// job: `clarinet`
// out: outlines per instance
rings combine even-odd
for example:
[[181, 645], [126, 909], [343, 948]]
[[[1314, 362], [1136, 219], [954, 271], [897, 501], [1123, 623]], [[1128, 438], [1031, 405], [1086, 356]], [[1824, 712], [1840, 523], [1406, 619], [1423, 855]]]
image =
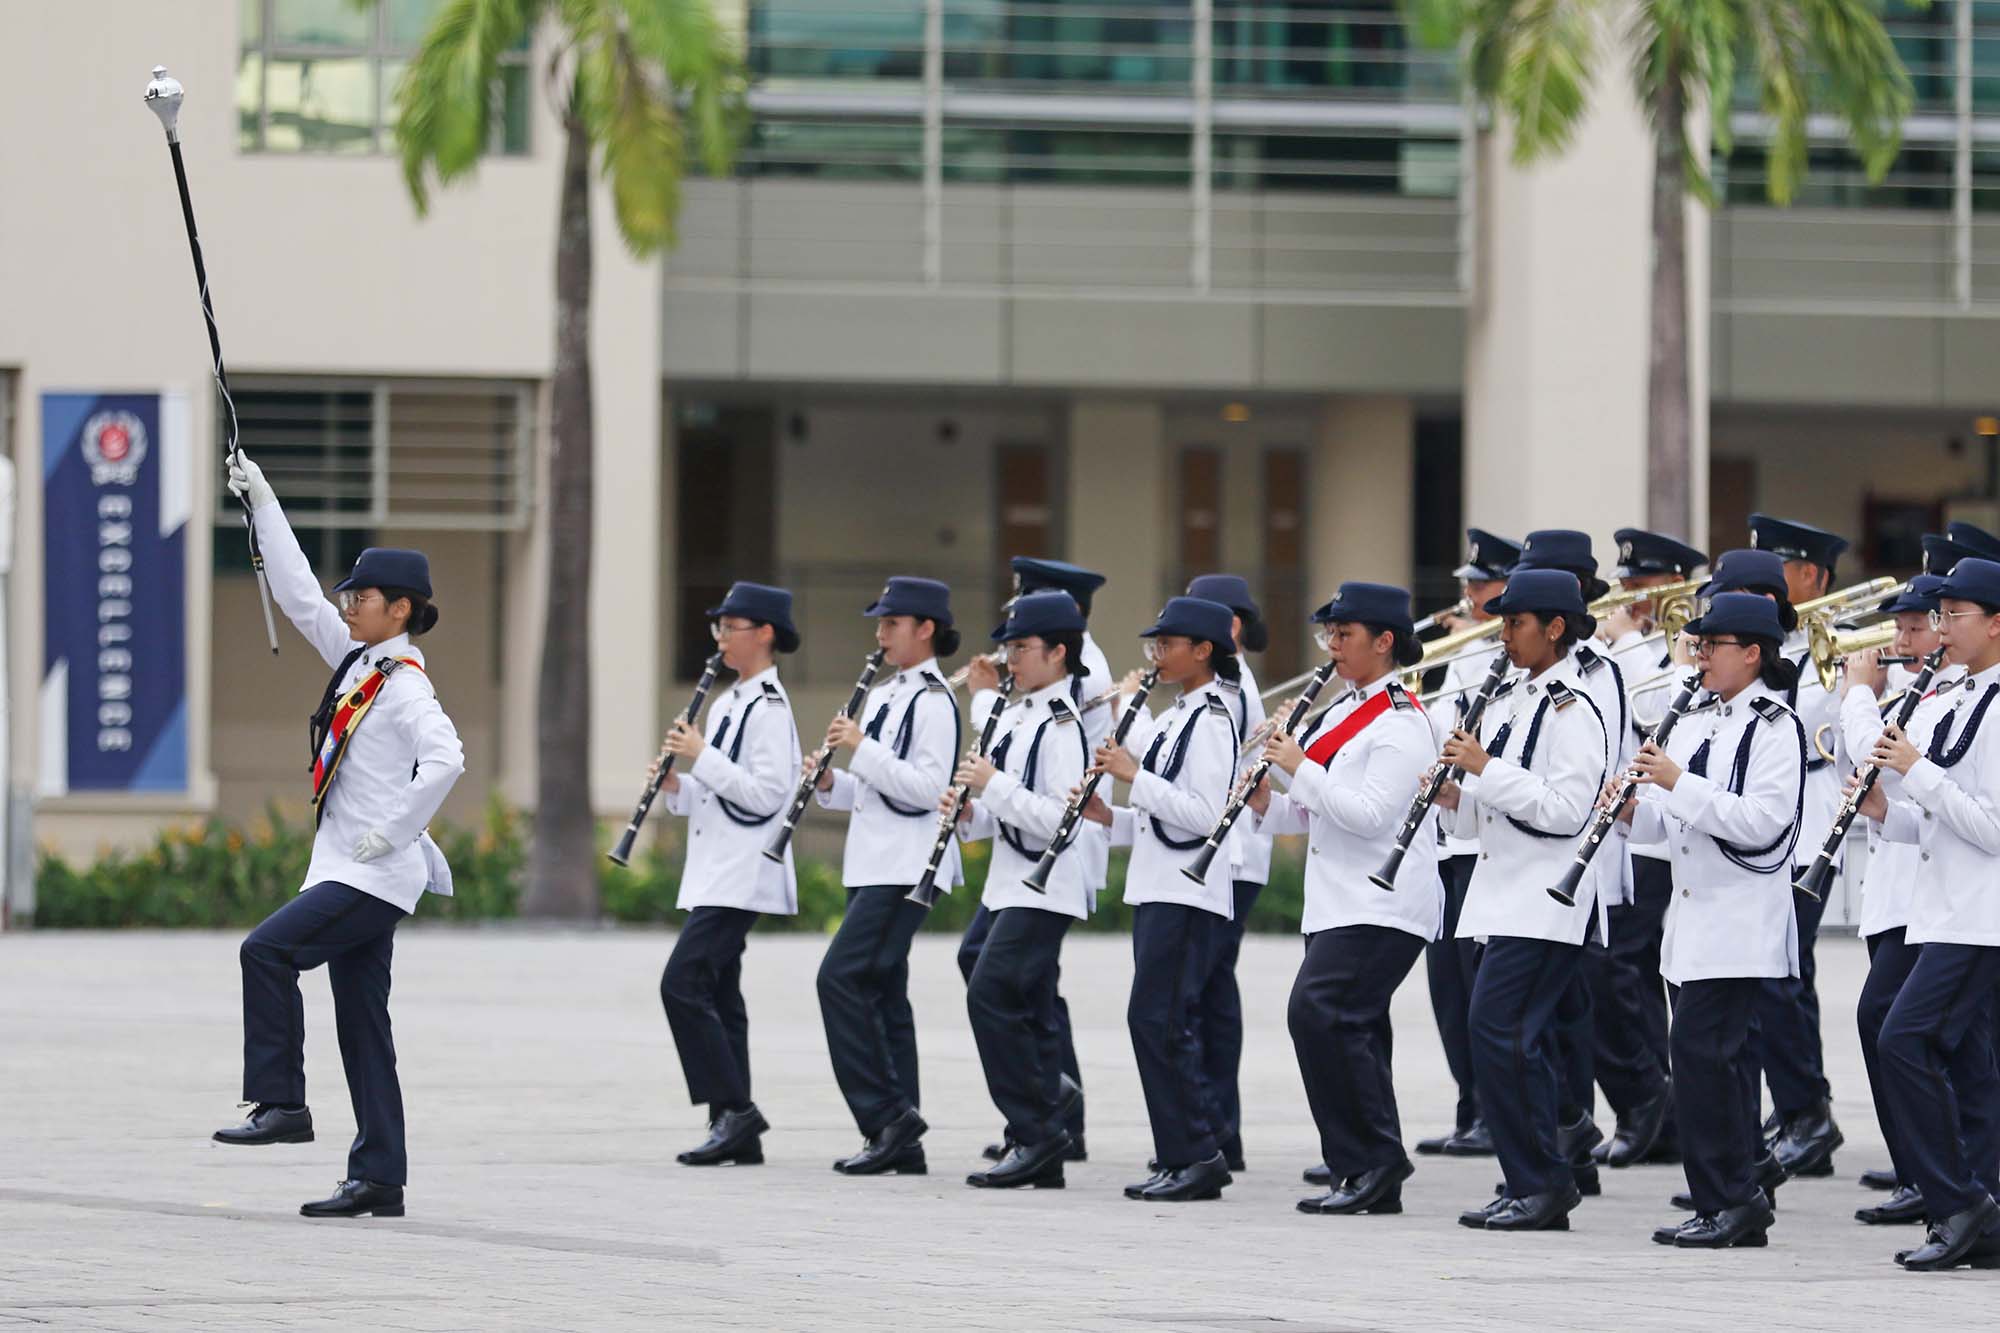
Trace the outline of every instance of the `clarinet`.
[[[905, 896], [905, 900], [928, 909], [934, 906], [940, 895], [936, 882], [965, 804], [970, 798], [970, 786], [959, 784], [950, 789], [951, 802], [940, 818], [936, 838], [925, 869], [916, 885]], [[1011, 677], [1002, 675], [998, 690], [1000, 697], [989, 713], [974, 747], [968, 753], [970, 757], [985, 758], [991, 750], [1006, 703], [1013, 687]]]
[[[1067, 805], [1055, 834], [1036, 865], [1024, 879], [1025, 886], [1039, 893], [1045, 893], [1047, 881], [1059, 856], [1075, 836], [1085, 808], [1096, 791], [1104, 775], [1101, 770], [1089, 775]], [[1122, 746], [1160, 674], [1156, 667], [1145, 672], [1133, 697], [1120, 717], [1110, 739], [1112, 744]]]
[[[1620, 785], [1610, 806], [1598, 810], [1588, 831], [1560, 883], [1546, 890], [1550, 896], [1565, 906], [1573, 906], [1577, 890], [1594, 857], [1615, 826], [1620, 812], [1639, 786], [1639, 774], [1629, 771], [1622, 775]], [[1689, 709], [1700, 686], [1701, 674], [1697, 671], [1689, 674], [1649, 738], [1655, 746], [1664, 747], [1677, 722]]]
[[[1210, 866], [1245, 808], [1249, 797], [1268, 774], [1272, 761], [1260, 759], [1240, 780], [1232, 791], [1221, 815], [1192, 862], [1180, 871], [1184, 877], [1195, 883], [1204, 883]], [[1330, 659], [1313, 672], [1278, 732], [1287, 736], [1294, 735], [1334, 670], [1334, 664]]]
[[[645, 788], [626, 827], [614, 848], [607, 853], [610, 860], [621, 866], [628, 865], [637, 835], [664, 781], [672, 770], [676, 757], [663, 748], [656, 762], [656, 771]], [[687, 707], [678, 720], [690, 724], [695, 721], [722, 665], [722, 655], [718, 652], [708, 657]]]
[[[1394, 891], [1396, 874], [1444, 785], [1461, 777], [1464, 771], [1456, 766], [1448, 768], [1440, 762], [1433, 766], [1427, 779], [1413, 800], [1398, 833], [1393, 849], [1380, 870], [1370, 876], [1371, 883], [1386, 891]], [[1487, 675], [1481, 682], [1458, 727], [1475, 735], [1486, 708], [1504, 680], [1510, 664], [1506, 651], [1495, 652]]]
[[[1859, 811], [1860, 806], [1879, 780], [1881, 768], [1871, 761], [1857, 766], [1857, 784], [1846, 796], [1815, 858], [1792, 887], [1816, 901], [1820, 898], [1834, 858], [1838, 853]], [[1943, 663], [1945, 649], [1940, 647], [1924, 659], [1922, 668], [1906, 689], [1893, 723], [1899, 730], [1906, 728]]]
[[[779, 830], [763, 854], [766, 860], [781, 863], [815, 788], [832, 765], [832, 748], [824, 745], [816, 753], [814, 767], [801, 779]], [[885, 652], [878, 648], [867, 658], [849, 700], [837, 716], [852, 719], [859, 713], [885, 656]]]

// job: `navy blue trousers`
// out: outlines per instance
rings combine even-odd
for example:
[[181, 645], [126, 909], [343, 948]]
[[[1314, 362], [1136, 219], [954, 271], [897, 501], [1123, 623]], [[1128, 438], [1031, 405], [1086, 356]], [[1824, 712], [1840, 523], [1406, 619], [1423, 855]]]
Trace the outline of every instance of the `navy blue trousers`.
[[1857, 1026], [1876, 1113], [1900, 1184], [1910, 1182], [1892, 1106], [1884, 1091], [1878, 1047], [1881, 1031], [1897, 996], [1915, 964], [1921, 947], [1906, 943], [1904, 926], [1877, 933], [1866, 940], [1871, 964], [1857, 1003]]
[[1007, 1138], [1022, 1145], [1037, 1145], [1065, 1127], [1054, 1119], [1063, 1069], [1061, 1032], [1051, 1020], [1061, 945], [1074, 919], [1064, 914], [1016, 906], [992, 913], [966, 989], [968, 1012], [990, 1095], [1005, 1119]]
[[347, 1178], [400, 1186], [408, 1183], [404, 1115], [388, 1008], [394, 931], [406, 915], [399, 907], [341, 883], [324, 880], [299, 893], [255, 928], [240, 947], [244, 1025], [244, 1101], [285, 1105], [306, 1103], [304, 1064], [304, 1011], [298, 981], [301, 972], [326, 964], [335, 1008], [336, 1033], [357, 1130], [348, 1157]]
[[[1056, 981], [1049, 989], [1045, 1002], [1036, 1018], [1037, 1023], [1049, 1031], [1057, 1045], [1061, 1070], [1081, 1089], [1083, 1082], [1074, 1044], [1069, 1009], [1059, 989], [1060, 967], [1058, 962], [1055, 969]], [[961, 973], [969, 986], [985, 940], [990, 932], [994, 915], [981, 905], [976, 911], [961, 939], [957, 959]], [[1084, 1134], [1084, 1108], [1081, 1099], [1064, 1126], [1075, 1140], [1081, 1142]]]
[[927, 909], [907, 900], [908, 885], [849, 887], [846, 911], [817, 973], [817, 987], [835, 1078], [862, 1134], [871, 1138], [906, 1111], [920, 1105], [918, 1057], [913, 1013], [908, 999], [909, 951], [913, 937], [927, 916]]
[[749, 1105], [751, 1097], [747, 1012], [741, 990], [741, 960], [748, 934], [760, 915], [754, 911], [717, 906], [692, 908], [680, 931], [660, 982], [661, 998], [693, 1103], [709, 1103], [712, 1116]]
[[1440, 864], [1444, 887], [1443, 935], [1425, 948], [1426, 974], [1433, 1012], [1448, 1067], [1458, 1090], [1455, 1118], [1458, 1131], [1468, 1130], [1479, 1115], [1469, 1031], [1469, 1006], [1481, 947], [1476, 940], [1455, 938], [1457, 923], [1478, 858], [1476, 853], [1449, 857]]
[[1154, 1157], [1163, 1167], [1176, 1168], [1211, 1158], [1219, 1151], [1198, 1029], [1200, 998], [1210, 979], [1220, 928], [1230, 924], [1221, 917], [1195, 906], [1155, 902], [1135, 905], [1133, 931], [1134, 976], [1128, 1002], [1127, 1021], [1154, 1141]]
[[1995, 988], [2000, 985], [2000, 947], [1925, 942], [1883, 1023], [1878, 1041], [1879, 1081], [1901, 1141], [1905, 1182], [1921, 1189], [1930, 1217], [1944, 1218], [1965, 1210], [1994, 1191], [2000, 1167], [2000, 1071], [1996, 1071], [1993, 1017]]
[[[1799, 942], [1799, 976], [1763, 980], [1757, 1000], [1751, 1050], [1753, 1061], [1770, 1087], [1774, 1111], [1788, 1118], [1830, 1097], [1830, 1088], [1824, 1072], [1819, 1001], [1816, 990], [1815, 939], [1827, 904], [1795, 890], [1792, 895]], [[1794, 881], [1803, 871], [1795, 870]]]
[[1387, 926], [1355, 925], [1316, 932], [1307, 939], [1306, 954], [1289, 998], [1288, 1023], [1312, 1113], [1320, 1134], [1323, 1160], [1337, 1181], [1406, 1160], [1392, 1074], [1393, 1033], [1390, 1018], [1390, 1000], [1427, 945], [1415, 935]]
[[1232, 1157], [1241, 1155], [1241, 1105], [1239, 1075], [1243, 1036], [1243, 1017], [1236, 967], [1248, 917], [1263, 885], [1252, 881], [1233, 881], [1233, 918], [1219, 925], [1208, 979], [1196, 1005], [1196, 1022], [1209, 1101], [1215, 1118], [1214, 1131], [1220, 1147]]
[[1481, 955], [1470, 1006], [1470, 1040], [1482, 1117], [1491, 1132], [1510, 1196], [1517, 1198], [1559, 1190], [1572, 1184], [1571, 1168], [1558, 1152], [1556, 1138], [1560, 1084], [1557, 1062], [1557, 1010], [1580, 965], [1582, 947], [1538, 939], [1494, 935]]
[[1585, 968], [1592, 994], [1594, 1073], [1613, 1110], [1622, 1117], [1665, 1090], [1669, 1065], [1669, 1028], [1665, 986], [1659, 972], [1664, 915], [1672, 892], [1670, 864], [1654, 857], [1633, 857], [1634, 902], [1609, 908], [1610, 938], [1607, 948], [1586, 953]]
[[1564, 991], [1556, 1010], [1556, 1044], [1559, 1081], [1558, 1111], [1559, 1123], [1567, 1125], [1594, 1113], [1595, 1043], [1592, 995], [1586, 973], [1591, 956], [1605, 953], [1601, 945], [1594, 940], [1586, 943], [1578, 961], [1578, 967]]
[[1752, 1016], [1764, 978], [1726, 978], [1689, 981], [1678, 988], [1670, 1035], [1674, 1074], [1673, 1087], [1680, 1150], [1696, 1212], [1711, 1213], [1750, 1202], [1757, 1191], [1754, 1164], [1761, 1153], [1754, 1075], [1748, 1073], [1747, 1050]]

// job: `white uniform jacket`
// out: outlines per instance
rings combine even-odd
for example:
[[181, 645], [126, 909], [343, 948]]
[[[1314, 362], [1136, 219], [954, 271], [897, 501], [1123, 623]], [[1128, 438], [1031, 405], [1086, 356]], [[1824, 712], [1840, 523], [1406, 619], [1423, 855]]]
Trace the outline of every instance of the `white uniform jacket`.
[[[1478, 686], [1490, 669], [1495, 654], [1501, 651], [1496, 639], [1482, 646], [1483, 650], [1467, 654], [1448, 664], [1445, 670], [1444, 688], [1454, 692], [1435, 703], [1428, 713], [1434, 733], [1433, 758], [1461, 722]], [[1470, 831], [1463, 835], [1457, 835], [1441, 822], [1438, 827], [1443, 831], [1442, 856], [1447, 857], [1478, 854], [1479, 838]], [[1509, 674], [1518, 677], [1520, 672], [1510, 670]]]
[[[448, 897], [452, 891], [451, 871], [426, 827], [465, 768], [462, 744], [425, 670], [395, 668], [355, 727], [325, 797], [302, 890], [325, 881], [340, 882], [411, 913], [426, 889]], [[253, 516], [273, 600], [330, 668], [346, 664], [336, 695], [348, 693], [387, 659], [425, 660], [404, 634], [360, 652], [340, 612], [325, 596], [278, 502], [258, 507]], [[353, 859], [355, 845], [371, 830], [385, 834], [393, 849], [366, 863]]]
[[[1622, 773], [1638, 747], [1632, 731], [1628, 690], [1631, 682], [1613, 656], [1597, 644], [1579, 644], [1572, 653], [1580, 677], [1588, 689], [1606, 727], [1612, 773]], [[1594, 856], [1588, 876], [1601, 900], [1608, 906], [1630, 903], [1632, 897], [1626, 850], [1629, 827], [1621, 822], [1613, 828], [1608, 843]]]
[[[1808, 749], [1808, 769], [1803, 827], [1823, 832], [1831, 827], [1842, 803], [1845, 778], [1853, 769], [1842, 737], [1841, 702], [1838, 694], [1823, 690], [1807, 650], [1803, 631], [1792, 634], [1784, 646], [1784, 655], [1800, 667], [1800, 679], [1792, 705], [1806, 730]], [[1830, 762], [1821, 757], [1813, 742], [1822, 727], [1830, 727], [1823, 739], [1835, 758]], [[1833, 863], [1837, 869], [1843, 858], [1837, 855]]]
[[[1626, 689], [1628, 725], [1626, 759], [1636, 752], [1662, 720], [1679, 688], [1679, 683], [1694, 667], [1676, 671], [1668, 648], [1658, 639], [1649, 640], [1636, 629], [1629, 631], [1610, 646], [1609, 653], [1621, 671]], [[1669, 860], [1669, 853], [1665, 842], [1643, 842], [1634, 829], [1628, 832], [1627, 855]], [[1609, 847], [1598, 853], [1600, 857], [1610, 852]]]
[[1394, 892], [1379, 888], [1368, 880], [1388, 857], [1411, 802], [1437, 755], [1432, 729], [1423, 712], [1391, 675], [1344, 696], [1303, 728], [1301, 742], [1310, 752], [1316, 739], [1328, 737], [1365, 708], [1382, 709], [1373, 701], [1386, 694], [1391, 703], [1342, 741], [1324, 766], [1310, 758], [1302, 763], [1285, 793], [1274, 793], [1265, 814], [1256, 821], [1265, 833], [1308, 834], [1302, 929], [1306, 934], [1353, 925], [1375, 925], [1405, 931], [1427, 941], [1438, 937], [1444, 908], [1434, 816], [1420, 829], [1397, 873]]
[[[844, 886], [914, 885], [922, 874], [936, 839], [938, 798], [948, 789], [964, 741], [957, 702], [933, 659], [901, 671], [869, 692], [857, 719], [866, 733], [845, 769], [834, 769], [832, 789], [816, 793], [821, 807], [852, 812], [842, 860]], [[963, 881], [956, 842], [950, 845], [936, 882], [944, 890]]]
[[797, 913], [795, 868], [789, 844], [782, 863], [763, 857], [799, 779], [803, 759], [790, 705], [774, 666], [736, 683], [720, 701], [711, 702], [706, 723], [706, 746], [669, 798], [671, 812], [689, 818], [686, 857], [676, 907], [685, 910], [706, 905], [781, 915]]
[[1582, 945], [1594, 910], [1604, 931], [1603, 910], [1587, 878], [1572, 905], [1565, 908], [1546, 891], [1560, 881], [1593, 814], [1594, 805], [1610, 766], [1604, 723], [1577, 673], [1573, 656], [1566, 656], [1536, 679], [1516, 681], [1490, 705], [1482, 724], [1482, 743], [1492, 757], [1483, 774], [1465, 778], [1457, 810], [1444, 813], [1448, 833], [1477, 831], [1481, 851], [1458, 923], [1458, 937], [1521, 937]]
[[1666, 841], [1673, 869], [1674, 892], [1665, 917], [1660, 974], [1675, 985], [1705, 979], [1797, 976], [1799, 949], [1791, 886], [1805, 779], [1806, 736], [1801, 722], [1779, 695], [1758, 681], [1724, 704], [1704, 698], [1705, 707], [1679, 721], [1665, 749], [1685, 770], [1670, 793], [1652, 784], [1642, 785], [1634, 817], [1635, 837]]
[[1994, 858], [2000, 855], [2000, 721], [1988, 716], [2000, 691], [2000, 665], [1982, 671], [1953, 691], [1928, 733], [1909, 737], [1925, 753], [1903, 778], [1901, 799], [1893, 801], [1883, 827], [1884, 838], [1918, 845], [1920, 867], [1910, 905], [1906, 942], [2000, 946], [2000, 887], [1994, 876]]
[[[1864, 939], [1908, 924], [1910, 903], [1921, 867], [1920, 850], [1915, 844], [1884, 840], [1879, 822], [1866, 820], [1869, 854], [1864, 878], [1858, 931]], [[1842, 699], [1842, 729], [1847, 754], [1865, 761], [1895, 710], [1886, 719], [1874, 691], [1859, 685], [1849, 687]], [[1933, 726], [1965, 678], [1962, 666], [1946, 666], [1934, 678], [1934, 691], [1919, 703], [1906, 732], [1927, 744]], [[1876, 783], [1891, 801], [1901, 798], [1902, 778], [1892, 770], [1884, 769]], [[1890, 694], [1907, 686], [1914, 673], [1894, 665], [1887, 670], [1887, 687]], [[1816, 850], [1809, 843], [1804, 852]], [[1816, 831], [1808, 828], [1808, 838]]]
[[1092, 892], [1080, 848], [1073, 846], [1057, 857], [1043, 894], [1023, 883], [1060, 825], [1070, 791], [1080, 782], [1088, 761], [1087, 738], [1072, 701], [1068, 676], [1052, 685], [1007, 702], [990, 757], [1000, 770], [971, 803], [971, 817], [959, 828], [962, 841], [995, 840], [981, 903], [991, 912], [1011, 907], [1030, 907], [1080, 918], [1087, 916]]
[[1124, 901], [1128, 904], [1173, 903], [1197, 907], [1227, 919], [1232, 916], [1234, 899], [1228, 848], [1215, 857], [1200, 885], [1183, 876], [1223, 811], [1236, 776], [1237, 734], [1229, 696], [1220, 681], [1213, 681], [1180, 697], [1151, 722], [1141, 740], [1137, 724], [1128, 739], [1142, 766], [1130, 785], [1129, 805], [1112, 807], [1111, 845], [1133, 847], [1125, 879]]
[[[1268, 882], [1273, 838], [1255, 829], [1252, 819], [1238, 819], [1232, 831], [1230, 850], [1232, 880], [1261, 885]], [[1225, 683], [1223, 689], [1233, 712], [1240, 743], [1267, 719], [1267, 711], [1260, 695], [1258, 684], [1248, 663], [1239, 656], [1240, 680], [1232, 685]], [[1251, 755], [1246, 763], [1255, 763], [1257, 755]]]

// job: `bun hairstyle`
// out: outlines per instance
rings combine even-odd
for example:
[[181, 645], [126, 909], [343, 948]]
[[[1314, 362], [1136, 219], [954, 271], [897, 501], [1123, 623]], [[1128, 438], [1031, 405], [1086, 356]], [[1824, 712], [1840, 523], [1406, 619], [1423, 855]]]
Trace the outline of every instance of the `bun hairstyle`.
[[1239, 682], [1242, 674], [1241, 663], [1233, 643], [1223, 643], [1212, 640], [1199, 640], [1209, 643], [1212, 649], [1209, 665], [1217, 677], [1232, 682]]
[[1565, 629], [1557, 644], [1558, 651], [1566, 652], [1577, 644], [1586, 641], [1594, 635], [1596, 626], [1594, 618], [1587, 614], [1549, 613], [1535, 612], [1537, 618], [1545, 625], [1558, 618], [1564, 619]]
[[1065, 664], [1069, 675], [1079, 680], [1087, 676], [1088, 671], [1083, 662], [1083, 635], [1080, 630], [1058, 633], [1047, 633], [1038, 635], [1049, 649], [1060, 645], [1066, 649]]
[[1774, 691], [1788, 693], [1795, 689], [1801, 677], [1800, 665], [1782, 656], [1782, 646], [1779, 640], [1762, 636], [1742, 636], [1745, 644], [1753, 644], [1761, 648], [1759, 678], [1766, 686]]
[[1776, 600], [1780, 626], [1789, 634], [1796, 630], [1798, 623], [1798, 612], [1784, 595], [1780, 594]]
[[955, 627], [939, 625], [936, 621], [931, 621], [934, 627], [933, 644], [934, 655], [940, 658], [947, 658], [957, 654], [961, 645], [961, 634]]
[[1262, 652], [1267, 649], [1269, 641], [1269, 627], [1259, 618], [1238, 611], [1238, 615], [1241, 620], [1242, 650], [1248, 652]]
[[439, 611], [429, 598], [418, 592], [408, 589], [383, 588], [379, 590], [387, 606], [400, 599], [407, 600], [410, 606], [410, 612], [405, 631], [413, 638], [419, 637], [428, 632], [439, 622]]

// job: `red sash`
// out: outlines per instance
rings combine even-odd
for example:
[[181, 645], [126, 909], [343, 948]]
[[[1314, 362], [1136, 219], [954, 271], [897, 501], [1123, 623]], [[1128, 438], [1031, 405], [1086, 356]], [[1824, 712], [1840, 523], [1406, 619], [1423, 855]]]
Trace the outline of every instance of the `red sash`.
[[1380, 716], [1394, 708], [1390, 689], [1385, 688], [1356, 708], [1332, 728], [1315, 739], [1306, 750], [1306, 757], [1326, 768], [1345, 744]]
[[327, 792], [353, 733], [388, 679], [390, 672], [403, 664], [423, 671], [422, 665], [413, 658], [386, 659], [339, 701], [324, 739], [314, 759], [312, 807], [317, 821]]

